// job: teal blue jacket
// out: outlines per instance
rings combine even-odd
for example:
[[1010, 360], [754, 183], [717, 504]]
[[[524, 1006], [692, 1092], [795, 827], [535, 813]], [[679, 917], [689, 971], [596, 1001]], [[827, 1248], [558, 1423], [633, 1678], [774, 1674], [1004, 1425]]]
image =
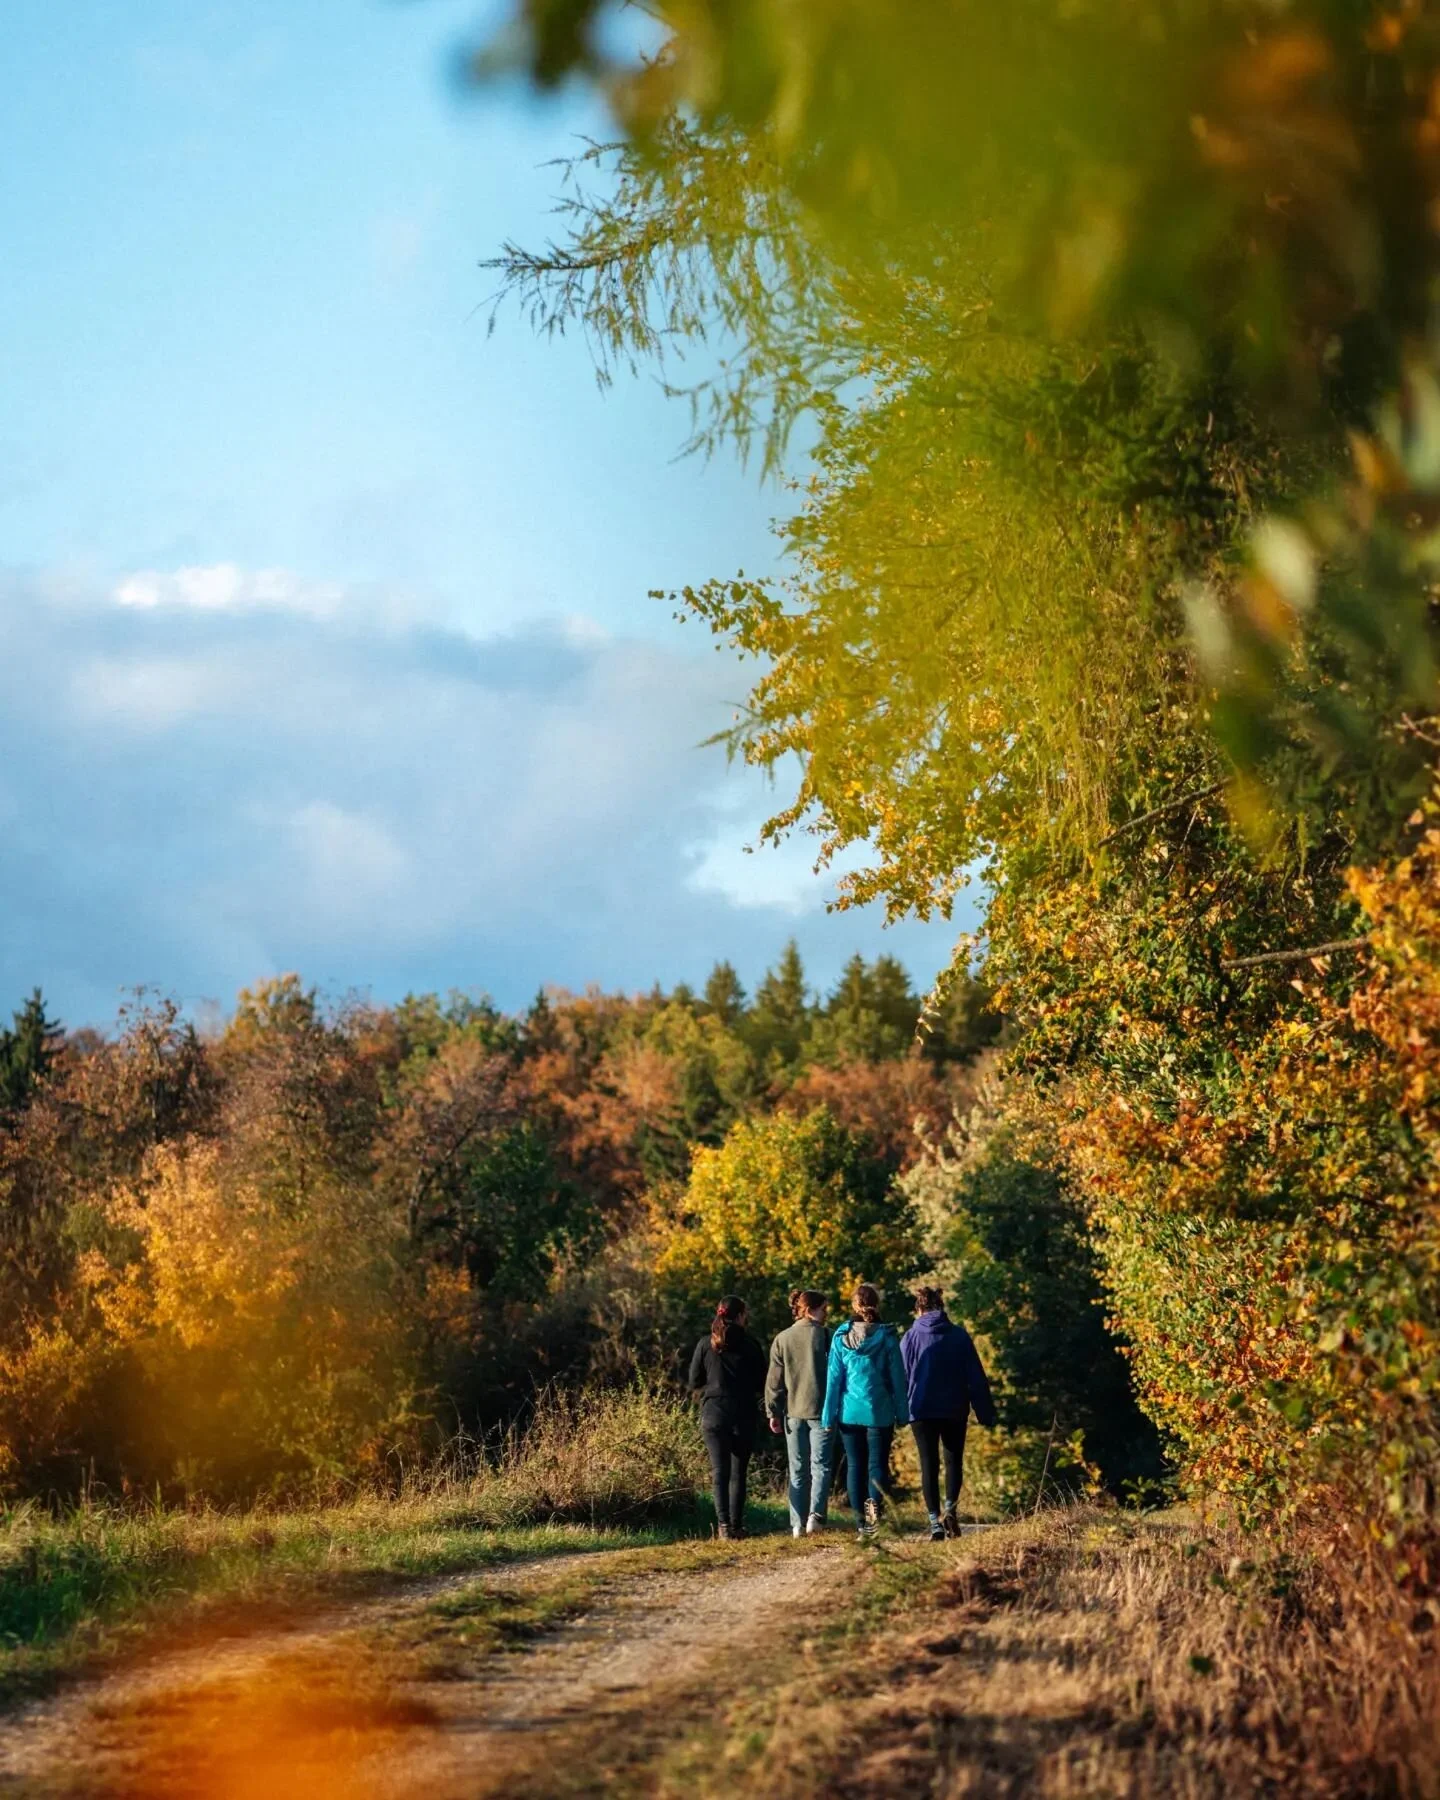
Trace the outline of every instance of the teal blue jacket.
[[908, 1423], [907, 1385], [898, 1336], [890, 1325], [854, 1322], [848, 1329], [837, 1331], [831, 1344], [822, 1421], [823, 1425], [896, 1426]]

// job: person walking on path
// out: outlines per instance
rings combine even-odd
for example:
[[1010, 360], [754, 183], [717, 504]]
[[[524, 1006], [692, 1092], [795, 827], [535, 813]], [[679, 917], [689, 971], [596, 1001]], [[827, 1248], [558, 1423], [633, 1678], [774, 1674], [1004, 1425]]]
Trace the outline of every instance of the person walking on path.
[[795, 1290], [789, 1298], [795, 1322], [772, 1341], [764, 1401], [772, 1432], [785, 1434], [788, 1471], [788, 1501], [792, 1536], [815, 1535], [825, 1527], [832, 1469], [830, 1429], [822, 1422], [830, 1339], [826, 1328], [827, 1298], [817, 1290]]
[[837, 1331], [831, 1343], [822, 1424], [839, 1430], [846, 1454], [849, 1498], [857, 1518], [859, 1538], [873, 1538], [882, 1501], [894, 1428], [908, 1421], [907, 1387], [897, 1334], [880, 1319], [880, 1292], [870, 1283], [859, 1284], [852, 1298], [853, 1320], [845, 1331]]
[[702, 1392], [701, 1429], [711, 1464], [718, 1536], [722, 1539], [743, 1538], [747, 1470], [753, 1447], [758, 1405], [767, 1378], [764, 1351], [745, 1328], [747, 1309], [742, 1298], [732, 1295], [720, 1300], [709, 1333], [695, 1345], [689, 1372], [689, 1388]]
[[[963, 1454], [968, 1415], [972, 1409], [983, 1426], [995, 1425], [995, 1409], [986, 1375], [969, 1332], [947, 1316], [939, 1287], [919, 1286], [914, 1295], [916, 1318], [902, 1339], [901, 1351], [907, 1382], [907, 1403], [920, 1466], [922, 1492], [929, 1519], [931, 1541], [958, 1535], [956, 1512], [963, 1476]], [[939, 1466], [942, 1447], [945, 1467], [945, 1501], [943, 1513], [940, 1506]]]

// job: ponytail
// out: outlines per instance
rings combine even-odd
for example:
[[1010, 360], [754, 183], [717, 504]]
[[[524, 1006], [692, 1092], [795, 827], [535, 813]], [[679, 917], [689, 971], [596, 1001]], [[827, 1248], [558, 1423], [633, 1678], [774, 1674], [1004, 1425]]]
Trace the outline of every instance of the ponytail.
[[730, 1295], [721, 1299], [717, 1306], [710, 1333], [711, 1346], [716, 1352], [737, 1347], [743, 1334], [743, 1322], [746, 1312], [745, 1302], [738, 1296]]
[[879, 1323], [881, 1316], [881, 1297], [878, 1289], [873, 1284], [862, 1282], [855, 1288], [852, 1298], [852, 1310], [856, 1318], [872, 1325]]

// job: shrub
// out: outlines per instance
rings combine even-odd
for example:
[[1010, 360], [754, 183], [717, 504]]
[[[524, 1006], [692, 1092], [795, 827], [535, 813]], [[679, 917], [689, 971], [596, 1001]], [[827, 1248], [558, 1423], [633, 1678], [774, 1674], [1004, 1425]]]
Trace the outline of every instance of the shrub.
[[602, 1523], [628, 1523], [693, 1506], [705, 1482], [705, 1459], [693, 1409], [671, 1393], [643, 1385], [616, 1391], [546, 1392], [526, 1427], [511, 1432], [494, 1467], [477, 1478], [477, 1514], [486, 1524], [521, 1524], [545, 1520]]
[[78, 1258], [76, 1281], [62, 1319], [34, 1329], [0, 1360], [0, 1435], [13, 1470], [60, 1464], [73, 1446], [97, 1459], [101, 1476], [123, 1486], [234, 1494], [269, 1485], [301, 1487], [365, 1469], [402, 1431], [416, 1382], [416, 1347], [394, 1220], [365, 1191], [324, 1184], [311, 1189], [303, 1206], [277, 1201], [252, 1175], [229, 1170], [213, 1145], [200, 1145], [184, 1157], [163, 1146], [147, 1162], [144, 1183], [112, 1191], [92, 1224], [96, 1243]]
[[1095, 1474], [1117, 1497], [1151, 1495], [1166, 1473], [1157, 1432], [1137, 1404], [1125, 1355], [1109, 1327], [1097, 1259], [1082, 1208], [1036, 1123], [1005, 1115], [994, 1093], [900, 1180], [924, 1224], [926, 1243], [953, 1314], [976, 1333], [994, 1386], [1002, 1438], [976, 1433], [976, 1472], [983, 1470], [993, 1504], [1032, 1501], [1044, 1474], [1062, 1490], [1086, 1487]]

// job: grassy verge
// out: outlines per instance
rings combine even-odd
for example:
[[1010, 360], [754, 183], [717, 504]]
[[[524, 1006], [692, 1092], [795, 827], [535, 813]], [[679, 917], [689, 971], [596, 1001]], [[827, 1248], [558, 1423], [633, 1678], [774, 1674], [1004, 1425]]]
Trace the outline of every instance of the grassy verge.
[[480, 1528], [462, 1500], [368, 1500], [307, 1512], [139, 1514], [85, 1506], [59, 1518], [20, 1513], [0, 1522], [0, 1704], [43, 1689], [62, 1676], [113, 1658], [159, 1632], [168, 1640], [215, 1631], [273, 1624], [322, 1602], [351, 1599], [399, 1581], [526, 1558], [620, 1548], [640, 1542], [661, 1542], [695, 1524], [681, 1518], [632, 1530], [569, 1524]]
[[1303, 1800], [1428, 1799], [1440, 1793], [1440, 1683], [1428, 1609], [1401, 1617], [1359, 1565], [1346, 1569], [1260, 1547], [1238, 1533], [1205, 1532], [1183, 1515], [1151, 1520], [1075, 1511], [999, 1528], [953, 1550], [898, 1547], [848, 1599], [844, 1616], [749, 1664], [746, 1676], [706, 1704], [694, 1696], [685, 1728], [654, 1747], [612, 1791], [679, 1800], [758, 1800], [771, 1794], [885, 1800], [926, 1792], [985, 1800], [1069, 1800], [1080, 1794], [1155, 1800], [1175, 1794], [1206, 1800], [1261, 1793]]
[[[708, 1535], [711, 1521], [703, 1493], [703, 1456], [691, 1411], [661, 1395], [628, 1392], [552, 1399], [542, 1406], [524, 1436], [506, 1443], [497, 1457], [408, 1480], [400, 1494], [363, 1494], [331, 1505], [233, 1511], [82, 1504], [57, 1513], [29, 1503], [0, 1513], [0, 1704], [43, 1689], [62, 1676], [116, 1657], [158, 1633], [174, 1638], [276, 1622], [278, 1618], [400, 1581], [523, 1558], [615, 1549]], [[761, 1508], [759, 1517], [774, 1523], [777, 1510]]]

